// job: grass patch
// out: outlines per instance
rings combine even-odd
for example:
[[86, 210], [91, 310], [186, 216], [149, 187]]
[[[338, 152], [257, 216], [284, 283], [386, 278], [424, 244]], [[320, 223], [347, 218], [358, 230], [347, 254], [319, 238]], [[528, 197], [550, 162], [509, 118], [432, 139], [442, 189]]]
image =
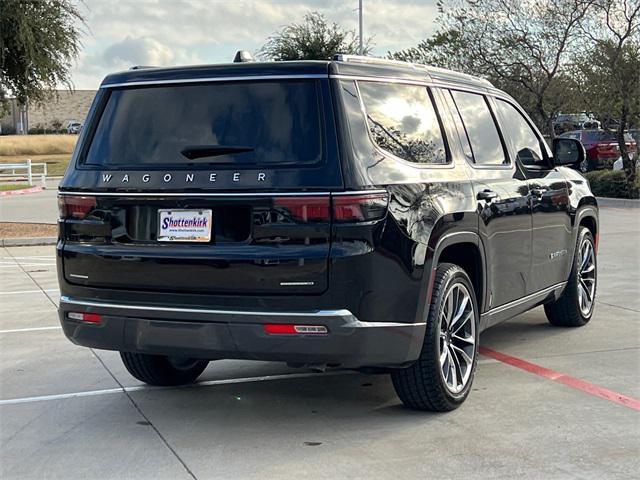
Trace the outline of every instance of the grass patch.
[[27, 184], [0, 184], [0, 191], [7, 191], [25, 189], [31, 187]]
[[5, 136], [0, 136], [0, 157], [5, 156], [26, 156], [61, 154], [72, 154], [79, 135], [7, 135]]
[[[71, 153], [67, 153], [65, 154], [31, 155], [29, 156], [20, 155], [0, 156], [0, 164], [5, 163], [26, 163], [27, 159], [31, 159], [33, 163], [47, 163], [47, 176], [62, 176], [64, 173], [71, 157]], [[42, 171], [40, 167], [33, 167], [34, 172], [38, 174]], [[21, 174], [26, 174], [25, 170], [21, 170], [17, 172]]]

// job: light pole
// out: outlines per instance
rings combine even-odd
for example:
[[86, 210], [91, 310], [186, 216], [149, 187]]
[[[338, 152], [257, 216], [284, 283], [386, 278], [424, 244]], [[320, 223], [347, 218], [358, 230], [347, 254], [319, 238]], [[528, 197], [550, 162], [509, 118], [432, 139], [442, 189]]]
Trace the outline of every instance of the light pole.
[[363, 38], [363, 0], [359, 0], [359, 55], [364, 55]]

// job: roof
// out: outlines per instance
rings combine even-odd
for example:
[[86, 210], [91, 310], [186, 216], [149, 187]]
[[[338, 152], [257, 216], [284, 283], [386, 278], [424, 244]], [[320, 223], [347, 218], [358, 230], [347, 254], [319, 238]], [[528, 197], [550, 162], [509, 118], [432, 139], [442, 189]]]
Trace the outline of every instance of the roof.
[[345, 55], [338, 55], [331, 61], [292, 61], [270, 62], [250, 62], [161, 68], [157, 67], [138, 67], [109, 75], [103, 81], [101, 87], [146, 84], [213, 80], [217, 78], [268, 77], [322, 77], [332, 75], [379, 77], [469, 85], [481, 88], [492, 88], [491, 83], [486, 80], [462, 73], [430, 66], [376, 58]]

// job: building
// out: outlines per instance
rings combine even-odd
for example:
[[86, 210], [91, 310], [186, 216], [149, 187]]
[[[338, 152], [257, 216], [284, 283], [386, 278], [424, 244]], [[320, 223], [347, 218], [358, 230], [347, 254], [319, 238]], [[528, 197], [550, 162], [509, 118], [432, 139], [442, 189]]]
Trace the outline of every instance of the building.
[[97, 90], [77, 90], [73, 91], [63, 90], [57, 90], [52, 98], [42, 104], [29, 104], [22, 112], [15, 99], [10, 98], [8, 112], [0, 118], [0, 129], [3, 134], [18, 134], [45, 130], [55, 130], [64, 129], [70, 121], [77, 121], [83, 124]]

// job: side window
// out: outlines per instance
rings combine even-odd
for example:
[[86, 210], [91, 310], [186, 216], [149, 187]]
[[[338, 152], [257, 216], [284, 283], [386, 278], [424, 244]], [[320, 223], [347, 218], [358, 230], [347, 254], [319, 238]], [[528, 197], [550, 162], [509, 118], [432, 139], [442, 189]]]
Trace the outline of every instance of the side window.
[[518, 160], [525, 166], [532, 166], [536, 165], [543, 166], [547, 165], [542, 146], [538, 137], [527, 121], [517, 109], [506, 101], [496, 99], [497, 110], [501, 120], [503, 132], [514, 145]]
[[470, 145], [475, 163], [479, 165], [505, 165], [509, 163], [505, 155], [504, 149], [492, 114], [488, 104], [484, 96], [479, 94], [457, 91], [450, 91], [462, 119]]
[[374, 141], [379, 147], [404, 160], [420, 164], [446, 164], [448, 160], [443, 134], [434, 106], [426, 87], [409, 85], [373, 82], [358, 82], [359, 87], [366, 114], [368, 128]]

